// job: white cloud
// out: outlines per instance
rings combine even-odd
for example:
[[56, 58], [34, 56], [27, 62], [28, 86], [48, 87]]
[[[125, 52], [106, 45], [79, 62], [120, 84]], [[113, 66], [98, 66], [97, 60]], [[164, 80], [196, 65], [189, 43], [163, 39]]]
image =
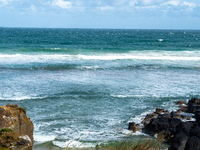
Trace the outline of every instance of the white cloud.
[[51, 4], [56, 5], [64, 9], [70, 9], [71, 7], [71, 2], [62, 0], [57, 0], [55, 1]]
[[115, 8], [107, 5], [103, 7], [101, 7], [99, 8], [103, 11], [108, 10], [113, 10]]
[[115, 0], [114, 5], [122, 5], [128, 1], [126, 0]]
[[182, 6], [183, 6], [196, 7], [196, 4], [194, 3], [184, 1], [181, 5]]
[[179, 1], [175, 1], [171, 0], [173, 1], [169, 1], [162, 4], [163, 5], [168, 5], [179, 6], [177, 5], [181, 2]]
[[131, 6], [134, 6], [139, 3], [135, 0], [133, 0], [129, 2], [130, 7]]
[[37, 11], [37, 10], [36, 6], [32, 5], [31, 6], [31, 10], [33, 11]]
[[186, 10], [190, 11], [194, 11], [193, 10], [196, 6], [196, 4], [195, 3], [187, 2], [184, 1], [181, 5], [182, 7], [186, 7]]
[[1, 5], [0, 6], [5, 5], [6, 5], [11, 1], [13, 0], [0, 0], [0, 4], [1, 3], [3, 4]]

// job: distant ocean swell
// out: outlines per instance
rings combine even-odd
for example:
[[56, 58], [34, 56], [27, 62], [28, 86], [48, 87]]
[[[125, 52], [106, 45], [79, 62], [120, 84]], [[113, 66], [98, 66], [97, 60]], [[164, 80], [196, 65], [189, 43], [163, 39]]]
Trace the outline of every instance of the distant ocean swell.
[[[81, 54], [76, 55], [62, 54], [33, 54], [35, 55], [27, 54], [12, 54], [8, 55], [0, 54], [1, 61], [0, 64], [0, 69], [35, 69], [56, 70], [85, 69], [85, 70], [106, 69], [134, 69], [138, 68], [142, 69], [157, 69], [169, 67], [174, 68], [185, 69], [189, 68], [195, 69], [199, 69], [200, 65], [197, 64], [200, 60], [200, 51], [194, 51], [190, 52], [186, 51], [178, 52], [177, 51], [173, 52], [153, 52], [155, 51], [144, 53], [130, 51], [132, 52], [119, 54], [117, 53], [101, 54], [95, 53], [97, 54], [89, 54], [85, 55]], [[111, 64], [107, 65], [109, 61]], [[122, 61], [124, 62], [119, 62]]]

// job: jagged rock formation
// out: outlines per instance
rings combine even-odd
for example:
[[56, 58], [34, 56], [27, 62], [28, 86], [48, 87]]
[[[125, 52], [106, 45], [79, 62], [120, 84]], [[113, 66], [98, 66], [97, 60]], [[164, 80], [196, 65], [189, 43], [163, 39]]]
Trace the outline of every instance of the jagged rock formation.
[[[180, 109], [175, 112], [170, 113], [163, 109], [159, 108], [158, 107], [154, 113], [147, 114], [145, 118], [144, 118], [142, 122], [144, 126], [142, 128], [144, 129], [145, 133], [152, 135], [152, 136], [156, 134], [167, 140], [170, 144], [169, 150], [189, 150], [200, 149], [200, 99], [192, 98], [192, 99], [188, 101], [188, 103], [181, 101], [177, 102], [177, 105], [178, 103]], [[196, 119], [196, 121], [191, 121], [192, 118], [191, 115], [184, 115], [180, 113], [182, 112], [193, 113], [193, 119]], [[136, 124], [130, 122], [129, 126], [134, 125]]]
[[31, 120], [27, 117], [25, 109], [17, 106], [18, 105], [12, 105], [8, 104], [5, 106], [0, 106], [0, 147], [2, 147], [13, 150], [23, 149], [26, 150], [31, 150], [34, 142], [33, 137], [33, 124]]

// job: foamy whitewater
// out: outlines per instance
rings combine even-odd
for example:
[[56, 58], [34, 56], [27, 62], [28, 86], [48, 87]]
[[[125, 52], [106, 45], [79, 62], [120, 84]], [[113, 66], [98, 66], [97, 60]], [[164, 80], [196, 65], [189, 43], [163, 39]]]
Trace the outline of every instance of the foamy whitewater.
[[28, 115], [34, 123], [34, 136], [35, 144], [34, 149], [42, 149], [43, 146], [50, 149], [55, 146], [61, 149], [65, 147], [93, 147], [98, 143], [126, 139], [127, 137], [141, 135], [143, 133], [137, 133], [133, 134], [127, 130], [129, 122], [133, 121], [139, 123], [146, 114], [154, 111], [157, 106], [171, 111], [177, 109], [175, 103], [179, 100], [187, 100], [193, 97], [199, 98], [200, 90], [199, 86], [200, 80], [200, 31], [164, 30], [119, 30], [75, 29], [36, 29], [0, 28], [0, 105], [5, 105], [8, 103], [17, 104], [21, 107], [26, 108]]

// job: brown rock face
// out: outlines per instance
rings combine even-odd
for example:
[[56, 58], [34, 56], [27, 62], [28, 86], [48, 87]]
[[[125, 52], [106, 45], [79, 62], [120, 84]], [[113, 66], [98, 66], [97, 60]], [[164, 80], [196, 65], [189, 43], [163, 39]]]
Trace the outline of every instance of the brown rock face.
[[[26, 140], [29, 144], [26, 143], [26, 146], [29, 145], [29, 148], [27, 149], [32, 149], [33, 143], [33, 125], [32, 121], [28, 118], [26, 114], [26, 110], [23, 108], [16, 106], [18, 105], [12, 105], [8, 104], [5, 106], [0, 106], [0, 130], [3, 129], [7, 128], [13, 130], [17, 137], [19, 137], [18, 139]], [[25, 135], [26, 139], [21, 138], [22, 137], [24, 137]], [[20, 141], [17, 141], [17, 143], [20, 143]]]

